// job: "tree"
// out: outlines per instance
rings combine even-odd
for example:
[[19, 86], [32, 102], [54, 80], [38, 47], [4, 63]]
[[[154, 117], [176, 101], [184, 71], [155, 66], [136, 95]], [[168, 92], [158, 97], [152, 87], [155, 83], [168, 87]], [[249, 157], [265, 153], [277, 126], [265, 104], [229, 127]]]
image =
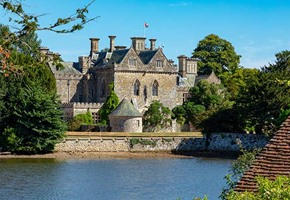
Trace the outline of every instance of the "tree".
[[114, 91], [114, 85], [115, 84], [111, 83], [109, 85], [110, 92], [109, 97], [108, 95], [104, 104], [103, 104], [98, 113], [99, 113], [101, 122], [101, 124], [105, 124], [109, 125], [109, 115], [118, 105], [120, 101], [117, 95]]
[[192, 54], [192, 57], [199, 58], [200, 60], [198, 64], [199, 73], [204, 74], [210, 74], [213, 70], [216, 75], [220, 77], [223, 73], [228, 72], [233, 73], [239, 68], [240, 58], [241, 56], [236, 54], [235, 50], [231, 43], [221, 38], [214, 34], [210, 34], [200, 41]]
[[144, 113], [143, 120], [143, 130], [145, 131], [152, 132], [156, 132], [161, 130], [164, 128], [170, 127], [172, 122], [171, 118], [172, 114], [171, 110], [169, 108], [164, 106], [163, 104], [158, 101], [153, 101], [146, 112]]
[[290, 86], [287, 81], [290, 80], [290, 70], [272, 70], [270, 71], [262, 71], [257, 79], [253, 80], [246, 85], [240, 92], [236, 100], [236, 106], [237, 110], [240, 115], [240, 123], [247, 129], [253, 130], [258, 133], [263, 133], [269, 135], [275, 132], [279, 128], [280, 124], [278, 124], [277, 118], [279, 118], [282, 109], [283, 110], [289, 109], [290, 101], [289, 93], [290, 91]]
[[236, 100], [237, 96], [238, 96], [240, 91], [244, 88], [251, 84], [251, 82], [257, 80], [261, 72], [257, 69], [242, 68], [238, 68], [234, 73], [226, 72], [222, 75], [222, 78], [224, 86], [226, 87], [228, 92], [230, 93], [231, 97], [232, 100]]
[[85, 16], [88, 12], [88, 7], [95, 1], [93, 1], [83, 8], [77, 9], [75, 14], [65, 18], [60, 18], [54, 23], [47, 27], [42, 27], [38, 22], [38, 18], [42, 15], [35, 15], [29, 14], [22, 8], [22, 1], [14, 0], [0, 0], [0, 4], [6, 13], [12, 13], [14, 18], [10, 18], [14, 26], [0, 26], [0, 144], [3, 149], [15, 152], [38, 153], [52, 151], [55, 144], [63, 137], [66, 128], [62, 118], [62, 112], [60, 111], [55, 88], [55, 80], [51, 71], [39, 51], [40, 42], [37, 38], [36, 31], [46, 30], [58, 33], [69, 33], [83, 28], [83, 26], [96, 18], [89, 19]]
[[[14, 80], [10, 80], [8, 85], [13, 89], [8, 89], [7, 93], [4, 98], [6, 113], [0, 127], [0, 143], [3, 150], [15, 152], [37, 153], [48, 152], [52, 151], [55, 145], [64, 135], [66, 128], [65, 124], [62, 120], [62, 113], [60, 110], [58, 101], [55, 93], [44, 93], [41, 87], [37, 85], [31, 87], [28, 85], [23, 87], [19, 87], [21, 83], [17, 84], [17, 78]], [[15, 77], [11, 77], [11, 79]]]
[[184, 102], [182, 106], [175, 107], [173, 110], [174, 116], [172, 117], [177, 119], [177, 123], [184, 122], [189, 122], [195, 126], [196, 128], [200, 128], [204, 130], [207, 126], [204, 122], [213, 115], [223, 109], [232, 108], [233, 102], [228, 100], [230, 97], [228, 92], [220, 85], [210, 83], [206, 80], [200, 80], [196, 86], [190, 89], [190, 97], [187, 102]]

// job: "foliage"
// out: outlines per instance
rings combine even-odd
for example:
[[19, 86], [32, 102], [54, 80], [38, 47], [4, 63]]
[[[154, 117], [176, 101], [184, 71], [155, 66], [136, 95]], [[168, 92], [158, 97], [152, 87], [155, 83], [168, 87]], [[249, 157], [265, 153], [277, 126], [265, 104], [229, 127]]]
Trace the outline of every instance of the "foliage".
[[17, 152], [35, 153], [48, 152], [53, 150], [54, 146], [63, 136], [66, 128], [64, 123], [62, 120], [62, 113], [60, 110], [58, 101], [55, 93], [44, 93], [41, 87], [37, 85], [19, 87], [21, 83], [15, 83], [20, 79], [9, 80], [8, 86], [9, 86], [6, 94], [3, 98], [5, 105], [5, 114], [2, 118], [2, 122], [0, 126], [0, 133], [2, 133], [0, 137], [0, 143], [3, 149], [8, 151]]
[[228, 92], [230, 93], [231, 99], [232, 100], [236, 100], [241, 90], [242, 90], [246, 87], [252, 83], [250, 82], [256, 81], [258, 78], [260, 74], [260, 72], [258, 69], [240, 68], [239, 68], [233, 73], [225, 72], [221, 77], [223, 81], [224, 86], [226, 87]]
[[109, 115], [118, 105], [120, 101], [117, 95], [114, 91], [114, 84], [112, 83], [111, 82], [109, 86], [110, 92], [111, 93], [107, 97], [105, 102], [101, 108], [98, 113], [99, 113], [101, 122], [101, 124], [109, 124]]
[[270, 72], [262, 72], [256, 80], [254, 80], [241, 90], [237, 98], [236, 103], [236, 108], [240, 116], [240, 122], [244, 127], [246, 129], [251, 129], [258, 133], [262, 133], [267, 135], [271, 135], [273, 133], [279, 128], [281, 121], [280, 122], [276, 120], [280, 116], [281, 109], [284, 110], [289, 109], [290, 101], [289, 93], [290, 91], [290, 85], [285, 81], [290, 80], [290, 70], [276, 71], [272, 71]]
[[286, 200], [290, 199], [290, 177], [284, 176], [278, 176], [274, 181], [267, 179], [269, 178], [262, 177], [258, 177], [256, 178], [258, 187], [258, 192], [255, 193], [251, 192], [239, 192], [231, 191], [226, 197], [227, 200], [249, 200], [247, 199], [256, 200]]
[[199, 74], [210, 74], [213, 70], [218, 77], [225, 72], [234, 73], [238, 69], [241, 55], [237, 55], [231, 43], [225, 40], [214, 34], [210, 34], [200, 41], [192, 54], [193, 57], [201, 59], [198, 63]]
[[88, 111], [86, 113], [80, 114], [77, 115], [72, 118], [74, 119], [71, 119], [68, 123], [68, 130], [71, 131], [76, 131], [80, 130], [82, 124], [83, 126], [83, 124], [88, 125], [93, 124], [92, 114]]
[[148, 110], [144, 113], [143, 120], [143, 130], [149, 132], [157, 132], [164, 128], [170, 127], [172, 122], [171, 115], [172, 117], [172, 113], [171, 110], [167, 107], [166, 107], [161, 103], [158, 101], [153, 101], [151, 105], [149, 106]]
[[[190, 89], [191, 98], [188, 99], [188, 101], [184, 102], [182, 106], [178, 106], [173, 109], [174, 114], [173, 119], [177, 119], [177, 123], [181, 124], [190, 122], [196, 127], [204, 130], [208, 128], [213, 126], [212, 125], [208, 126], [206, 123], [209, 119], [217, 113], [225, 109], [232, 108], [233, 102], [228, 100], [230, 97], [228, 92], [220, 85], [214, 84], [209, 82], [205, 80], [200, 80], [196, 86]], [[215, 128], [217, 127], [212, 127]]]
[[[83, 8], [77, 9], [76, 13], [66, 18], [60, 18], [54, 23], [47, 27], [42, 27], [38, 22], [40, 15], [33, 15], [26, 12], [23, 8], [23, 2], [16, 0], [0, 0], [0, 5], [7, 14], [12, 17], [8, 20], [14, 25], [12, 26], [0, 25], [0, 144], [3, 150], [27, 153], [36, 153], [52, 151], [56, 143], [64, 136], [64, 132], [66, 128], [62, 118], [62, 113], [59, 108], [59, 103], [57, 99], [55, 81], [53, 74], [46, 64], [47, 59], [41, 55], [39, 51], [40, 41], [37, 37], [36, 31], [45, 30], [52, 31], [58, 33], [67, 33], [82, 29], [85, 24], [95, 19], [88, 19], [86, 15], [88, 11], [88, 7], [92, 2]], [[56, 58], [58, 63], [61, 58]]]
[[244, 150], [241, 146], [241, 149], [242, 155], [238, 157], [237, 161], [234, 163], [233, 164], [230, 170], [229, 174], [227, 174], [224, 178], [227, 182], [227, 187], [223, 189], [223, 191], [220, 197], [222, 199], [226, 199], [227, 195], [232, 192], [237, 183], [240, 179], [244, 173], [244, 172], [248, 170], [250, 166], [253, 162], [260, 151], [260, 149], [256, 149], [251, 152]]

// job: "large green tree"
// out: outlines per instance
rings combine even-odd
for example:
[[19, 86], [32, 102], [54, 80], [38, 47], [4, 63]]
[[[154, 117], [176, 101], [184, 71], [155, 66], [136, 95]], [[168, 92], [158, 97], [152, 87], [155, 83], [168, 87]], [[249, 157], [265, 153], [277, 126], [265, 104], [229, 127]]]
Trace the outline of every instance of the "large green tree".
[[95, 19], [89, 19], [85, 16], [88, 12], [88, 7], [93, 1], [83, 8], [77, 9], [75, 14], [65, 18], [61, 18], [47, 27], [42, 27], [38, 22], [40, 15], [35, 15], [27, 13], [23, 8], [23, 1], [13, 0], [0, 0], [0, 5], [6, 14], [11, 14], [11, 21], [13, 26], [0, 25], [0, 147], [5, 150], [16, 152], [36, 153], [52, 151], [56, 143], [63, 137], [65, 130], [65, 125], [62, 119], [62, 114], [59, 108], [59, 102], [57, 98], [55, 86], [55, 80], [51, 71], [39, 51], [40, 42], [37, 37], [36, 31], [46, 30], [58, 33], [67, 33], [82, 29], [85, 24]]
[[220, 77], [224, 72], [228, 72], [233, 73], [239, 68], [240, 58], [241, 56], [236, 54], [235, 50], [231, 43], [226, 40], [221, 38], [214, 34], [210, 34], [200, 41], [197, 46], [194, 50], [192, 54], [193, 57], [200, 59], [198, 63], [198, 67], [199, 73], [206, 74], [210, 74], [213, 70]]
[[289, 109], [290, 102], [290, 98], [288, 94], [290, 93], [290, 86], [289, 82], [290, 78], [289, 64], [284, 64], [288, 62], [287, 61], [289, 54], [284, 52], [279, 53], [275, 55], [277, 59], [275, 63], [264, 67], [258, 77], [254, 79], [250, 82], [240, 92], [237, 98], [236, 103], [236, 107], [240, 116], [240, 123], [244, 125], [244, 127], [259, 133], [270, 134], [274, 132], [279, 128], [281, 121], [280, 117], [281, 115], [281, 111]]

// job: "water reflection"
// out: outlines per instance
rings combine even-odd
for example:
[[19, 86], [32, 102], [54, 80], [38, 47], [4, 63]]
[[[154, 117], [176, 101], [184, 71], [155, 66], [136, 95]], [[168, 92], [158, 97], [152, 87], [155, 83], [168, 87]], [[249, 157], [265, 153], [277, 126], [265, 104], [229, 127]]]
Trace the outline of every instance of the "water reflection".
[[224, 184], [223, 178], [227, 172], [231, 164], [232, 160], [197, 158], [191, 158], [189, 159], [125, 159], [103, 160], [73, 160], [61, 161], [53, 159], [4, 159], [0, 160], [0, 195], [1, 199], [98, 199], [106, 200], [119, 199], [167, 199], [191, 199], [196, 196], [203, 196], [207, 193], [210, 199], [217, 199]]

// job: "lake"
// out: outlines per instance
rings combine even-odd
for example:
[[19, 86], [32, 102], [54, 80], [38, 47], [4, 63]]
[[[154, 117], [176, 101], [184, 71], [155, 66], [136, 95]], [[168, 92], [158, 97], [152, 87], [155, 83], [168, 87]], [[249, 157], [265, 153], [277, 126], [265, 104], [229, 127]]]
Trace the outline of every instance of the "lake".
[[206, 193], [210, 199], [217, 199], [226, 181], [222, 178], [227, 174], [233, 160], [225, 159], [202, 158], [190, 157], [188, 158], [124, 159], [75, 160], [60, 161], [55, 159], [0, 159], [0, 199], [11, 200], [23, 199], [24, 200], [54, 200], [61, 199], [76, 200], [80, 199], [85, 200], [162, 200], [175, 200], [179, 198], [183, 200], [192, 200], [195, 196], [203, 197]]

